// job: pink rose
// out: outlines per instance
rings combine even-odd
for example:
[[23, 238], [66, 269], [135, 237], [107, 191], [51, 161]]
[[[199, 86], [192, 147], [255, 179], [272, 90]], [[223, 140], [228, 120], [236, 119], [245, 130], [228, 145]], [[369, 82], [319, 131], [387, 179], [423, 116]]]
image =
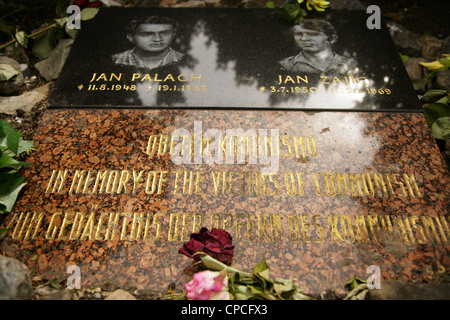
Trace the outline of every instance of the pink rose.
[[195, 273], [192, 280], [184, 285], [184, 288], [187, 293], [187, 298], [190, 300], [230, 300], [230, 296], [228, 290], [228, 277], [225, 275], [224, 277], [220, 272], [208, 271], [204, 271]]

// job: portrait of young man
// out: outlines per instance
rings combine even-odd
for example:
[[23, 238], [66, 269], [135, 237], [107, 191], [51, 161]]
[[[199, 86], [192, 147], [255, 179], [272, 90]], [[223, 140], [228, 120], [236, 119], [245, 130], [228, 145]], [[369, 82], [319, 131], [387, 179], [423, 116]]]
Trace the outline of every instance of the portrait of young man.
[[328, 21], [316, 19], [305, 19], [300, 23], [292, 27], [292, 30], [295, 43], [300, 50], [299, 54], [284, 59], [279, 62], [283, 69], [289, 72], [296, 73], [325, 74], [345, 74], [352, 71], [358, 65], [354, 59], [342, 56], [333, 51], [332, 45], [337, 42], [338, 37], [334, 28]]
[[175, 37], [178, 27], [178, 23], [174, 20], [170, 18], [162, 16], [149, 16], [149, 17], [132, 20], [127, 27], [127, 40], [134, 45], [134, 48], [112, 55], [113, 64], [124, 66], [132, 66], [139, 68], [150, 70], [154, 69], [178, 64], [183, 58], [184, 54], [171, 48], [171, 45]]

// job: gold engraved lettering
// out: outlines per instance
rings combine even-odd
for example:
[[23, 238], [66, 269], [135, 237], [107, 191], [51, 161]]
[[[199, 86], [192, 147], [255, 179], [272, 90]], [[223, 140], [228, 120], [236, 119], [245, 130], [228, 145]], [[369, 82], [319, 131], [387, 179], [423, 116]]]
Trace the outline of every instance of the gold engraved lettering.
[[137, 176], [135, 170], [132, 171], [133, 179], [133, 188], [132, 193], [135, 194], [137, 193], [137, 190], [141, 179], [144, 172], [143, 170], [139, 171], [139, 173]]
[[259, 241], [262, 242], [263, 242], [264, 236], [270, 241], [268, 242], [273, 242], [273, 239], [272, 239], [270, 234], [267, 229], [268, 225], [268, 216], [265, 214], [258, 214], [257, 219], [258, 221], [257, 226], [258, 224], [258, 229]]
[[362, 183], [364, 188], [364, 191], [367, 196], [374, 196], [374, 191], [371, 179], [369, 173], [362, 173], [361, 176]]
[[346, 196], [350, 196], [350, 193], [348, 188], [347, 181], [345, 177], [345, 173], [335, 173], [336, 185], [337, 185], [338, 193], [339, 196], [344, 196], [344, 193], [341, 186], [341, 183], [343, 183], [344, 187], [345, 194]]
[[[22, 223], [22, 219], [23, 219], [25, 213], [23, 212], [21, 212], [19, 216], [19, 218], [13, 231], [12, 238], [13, 239], [17, 240], [20, 239], [22, 232], [24, 223]], [[17, 216], [17, 215], [18, 214], [14, 215], [14, 219], [13, 219], [14, 221]], [[12, 225], [12, 222], [9, 224]], [[21, 230], [20, 231], [20, 232], [17, 231]], [[22, 225], [22, 229], [21, 227]]]
[[373, 182], [375, 186], [375, 188], [382, 191], [384, 197], [387, 197], [388, 195], [388, 194], [385, 183], [384, 182], [382, 174], [378, 173], [374, 173], [373, 176]]
[[232, 228], [234, 224], [234, 216], [231, 214], [227, 213], [223, 215], [222, 228], [223, 229], [227, 231], [232, 229]]
[[314, 240], [315, 243], [320, 243], [324, 240], [324, 236], [322, 224], [321, 223], [316, 221], [321, 219], [321, 216], [319, 215], [313, 215], [312, 218], [312, 223], [318, 230], [319, 237], [315, 239]]
[[180, 239], [182, 241], [189, 241], [189, 237], [186, 233], [186, 232], [188, 229], [188, 224], [187, 219], [193, 214], [184, 212], [182, 218], [181, 232]]
[[325, 188], [328, 196], [336, 196], [336, 190], [333, 178], [333, 174], [328, 172], [323, 174], [324, 179], [325, 183]]
[[298, 185], [299, 193], [300, 196], [304, 196], [304, 191], [303, 184], [307, 182], [301, 178], [305, 174], [302, 172], [296, 172], [297, 180]]
[[120, 240], [125, 240], [126, 234], [128, 230], [128, 225], [130, 217], [131, 219], [132, 213], [130, 212], [126, 212], [122, 214], [123, 216], [122, 224], [122, 228], [120, 236]]
[[44, 212], [42, 212], [39, 214], [38, 214], [35, 212], [34, 212], [30, 222], [29, 223], [26, 234], [25, 233], [24, 240], [30, 239], [30, 236], [34, 225], [34, 232], [32, 236], [31, 235], [31, 239], [36, 239], [37, 235], [39, 231], [39, 227], [41, 226], [44, 216]]
[[204, 218], [203, 214], [199, 213], [194, 213], [193, 216], [193, 220], [192, 233], [198, 232], [201, 228], [202, 227], [204, 222]]
[[214, 213], [210, 215], [210, 221], [211, 229], [214, 228], [220, 228], [220, 215], [216, 213]]
[[77, 212], [75, 215], [75, 217], [74, 221], [72, 225], [71, 231], [69, 236], [69, 240], [77, 240], [79, 237], [81, 233], [81, 230], [85, 214], [81, 212]]
[[318, 176], [322, 174], [320, 173], [315, 173], [314, 176], [314, 180], [316, 188], [316, 191], [317, 195], [322, 196], [326, 195], [322, 193], [320, 189], [319, 181]]
[[341, 215], [340, 217], [341, 229], [343, 230], [343, 234], [346, 241], [346, 242], [353, 243], [355, 242], [355, 238], [353, 230], [353, 225], [352, 225], [350, 217], [347, 215]]
[[[415, 178], [413, 174], [409, 175], [405, 173], [403, 176], [410, 195], [412, 198], [416, 197], [416, 196], [420, 198], [421, 196], [418, 186], [415, 180]], [[414, 187], [414, 191], [413, 189]]]
[[159, 240], [161, 232], [162, 224], [159, 220], [163, 215], [161, 214], [163, 213], [156, 213], [153, 215], [148, 214], [147, 217], [146, 221], [144, 234], [143, 239], [144, 241], [148, 239], [148, 237], [150, 226], [150, 219], [153, 218], [151, 224], [156, 226], [155, 236], [149, 240], [154, 241]]
[[200, 183], [203, 182], [202, 174], [204, 174], [204, 171], [197, 171], [196, 174], [195, 192], [197, 194], [202, 194], [205, 192], [201, 191]]
[[69, 223], [68, 218], [69, 216], [74, 215], [74, 213], [66, 212], [63, 219], [60, 229], [60, 232], [58, 236], [58, 240], [67, 240], [67, 239], [64, 235], [65, 229], [66, 227]]
[[286, 172], [285, 177], [285, 179], [286, 191], [289, 196], [296, 195], [296, 188], [294, 174], [291, 172]]
[[289, 143], [290, 137], [291, 136], [283, 136], [282, 140], [282, 144], [286, 146], [288, 150], [287, 149], [287, 153], [283, 156], [287, 157], [291, 157], [293, 154], [292, 150], [292, 146], [290, 142]]
[[55, 238], [58, 228], [57, 226], [54, 226], [56, 217], [60, 216], [62, 214], [61, 212], [57, 212], [52, 215], [49, 226], [48, 226], [45, 238], [48, 240], [52, 240], [55, 239]]
[[308, 243], [312, 242], [311, 238], [308, 235], [308, 228], [310, 225], [310, 224], [306, 222], [306, 218], [310, 216], [307, 216], [309, 215], [304, 214], [300, 215], [301, 227], [303, 235], [303, 238], [304, 242]]
[[288, 214], [288, 218], [289, 236], [289, 241], [294, 242], [298, 242], [300, 239], [300, 235], [298, 218], [296, 215], [292, 214]]
[[98, 222], [97, 225], [95, 236], [95, 240], [103, 240], [103, 237], [101, 237], [100, 233], [104, 222], [103, 218], [107, 215], [106, 213], [102, 213]]
[[379, 227], [378, 220], [378, 216], [376, 215], [368, 215], [366, 216], [369, 227], [370, 232], [372, 241], [377, 241], [377, 234], [378, 234], [380, 229]]
[[78, 183], [78, 184], [76, 188], [75, 193], [80, 193], [81, 191], [81, 186], [84, 178], [85, 172], [85, 170], [76, 170], [74, 175], [72, 179], [72, 183], [69, 192], [70, 195], [72, 192], [77, 181]]
[[106, 186], [105, 193], [110, 194], [112, 194], [116, 188], [119, 178], [119, 174], [118, 170], [113, 170], [109, 172], [109, 174]]
[[[358, 216], [354, 215], [353, 218], [355, 228], [356, 232], [355, 239], [359, 241], [364, 241], [365, 242], [369, 241], [369, 233], [367, 229], [364, 216]], [[361, 233], [361, 229], [362, 227], [362, 231]]]
[[363, 196], [362, 190], [360, 184], [359, 177], [360, 175], [356, 173], [357, 174], [348, 173], [348, 177], [351, 191], [352, 192], [352, 196], [357, 196], [354, 187], [355, 182], [357, 184], [358, 194], [361, 196]]
[[66, 180], [68, 172], [67, 168], [66, 170], [53, 170], [52, 175], [49, 181], [46, 189], [46, 193], [62, 193]]
[[404, 187], [403, 183], [398, 181], [397, 178], [397, 177], [399, 174], [394, 173], [392, 174], [391, 174], [393, 182], [397, 185], [399, 185], [401, 190], [400, 194], [397, 196], [404, 197], [407, 195], [407, 194]]
[[117, 233], [119, 229], [119, 223], [120, 215], [122, 215], [118, 212], [114, 212], [116, 213], [110, 213], [110, 214], [106, 231], [105, 236], [105, 240], [115, 240], [116, 238]]
[[97, 176], [94, 185], [92, 193], [94, 194], [98, 192], [97, 191], [100, 181], [101, 181], [100, 189], [99, 193], [102, 193], [105, 188], [106, 183], [109, 172], [108, 170], [102, 171], [103, 170], [99, 170], [97, 173]]
[[155, 153], [157, 141], [157, 135], [151, 135], [148, 140], [146, 152], [147, 155], [154, 155]]
[[156, 190], [156, 178], [157, 174], [156, 171], [150, 171], [147, 176], [145, 191], [146, 194], [154, 194], [154, 193]]
[[337, 224], [338, 224], [339, 220], [338, 221], [339, 216], [335, 215], [336, 216], [328, 215], [328, 224], [330, 228], [330, 232], [332, 241], [335, 242], [336, 242], [336, 237], [342, 242], [346, 241], [344, 240], [339, 232]]
[[178, 238], [179, 228], [179, 219], [180, 221], [179, 214], [177, 213], [170, 213], [169, 224], [168, 237], [168, 241], [177, 241], [179, 237]]
[[419, 216], [411, 216], [410, 218], [412, 227], [418, 234], [417, 238], [417, 242], [420, 244], [425, 244], [426, 242], [426, 238], [424, 232], [424, 231], [421, 225], [416, 224], [416, 222], [420, 220]]
[[273, 183], [274, 187], [274, 191], [269, 195], [278, 195], [279, 193], [279, 186], [278, 182], [274, 177], [274, 175], [269, 175], [269, 181]]
[[[192, 195], [194, 184], [194, 173], [191, 171], [184, 171], [183, 188], [183, 194], [187, 194]], [[189, 186], [187, 189], [187, 184], [189, 184]], [[188, 175], [189, 172], [189, 178], [187, 177]]]
[[125, 194], [131, 193], [129, 191], [128, 185], [127, 184], [129, 179], [130, 173], [128, 170], [122, 170], [121, 173], [119, 181], [119, 184], [117, 188], [117, 194], [119, 194], [123, 191], [121, 190], [124, 189]]
[[[158, 155], [162, 155], [166, 154], [167, 150], [168, 140], [169, 142], [169, 136], [167, 135], [160, 135], [160, 137], [158, 149]], [[183, 153], [184, 149], [184, 147], [182, 150]], [[184, 143], [184, 140], [183, 141]]]
[[[401, 235], [402, 239], [404, 243], [409, 243], [408, 234], [405, 228], [402, 217], [400, 216], [392, 216], [392, 219], [398, 233], [399, 232]], [[390, 221], [389, 220], [389, 217], [391, 216], [386, 216], [386, 220]]]
[[255, 217], [255, 214], [248, 214], [247, 217], [247, 240], [251, 242], [255, 242], [251, 235], [252, 229], [255, 225], [252, 221], [252, 217]]
[[299, 145], [301, 148], [302, 154], [302, 158], [306, 158], [306, 150], [303, 138], [301, 137], [294, 137], [294, 144], [295, 156], [296, 158], [300, 158]]
[[[422, 224], [427, 234], [429, 239], [432, 240], [434, 235], [434, 239], [436, 243], [440, 243], [441, 242], [439, 236], [438, 232], [437, 232], [433, 221], [433, 217], [425, 216], [421, 216], [421, 218]], [[430, 232], [431, 229], [431, 233]]]
[[80, 240], [85, 240], [87, 237], [89, 240], [93, 240], [94, 238], [94, 233], [95, 227], [94, 229], [95, 223], [95, 213], [93, 212], [92, 211], [85, 225], [84, 229], [80, 238]]

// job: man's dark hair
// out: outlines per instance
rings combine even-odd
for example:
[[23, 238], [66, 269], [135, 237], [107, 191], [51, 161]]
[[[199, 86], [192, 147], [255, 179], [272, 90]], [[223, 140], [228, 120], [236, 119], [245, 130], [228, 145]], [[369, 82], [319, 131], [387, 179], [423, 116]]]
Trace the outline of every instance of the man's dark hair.
[[318, 31], [322, 32], [326, 34], [328, 39], [332, 39], [333, 36], [337, 38], [337, 34], [332, 24], [327, 21], [318, 19], [304, 19], [303, 21], [298, 24], [299, 25], [305, 29], [311, 30]]
[[175, 33], [176, 33], [178, 26], [178, 22], [168, 17], [160, 16], [151, 16], [147, 17], [144, 17], [136, 19], [134, 19], [128, 24], [127, 29], [127, 34], [132, 35], [134, 35], [139, 25], [144, 24], [168, 24], [172, 25], [174, 32]]

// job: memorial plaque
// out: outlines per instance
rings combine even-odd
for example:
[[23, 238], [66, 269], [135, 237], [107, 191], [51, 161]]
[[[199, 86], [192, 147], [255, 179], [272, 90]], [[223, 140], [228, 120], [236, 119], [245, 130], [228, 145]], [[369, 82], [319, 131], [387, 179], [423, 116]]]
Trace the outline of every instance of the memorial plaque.
[[[57, 84], [49, 105], [56, 107], [98, 107], [215, 108], [315, 109], [344, 110], [377, 110], [422, 111], [411, 84], [386, 28], [370, 30], [366, 27], [367, 14], [363, 11], [341, 11], [328, 14], [325, 21], [307, 19], [303, 29], [293, 29], [293, 25], [282, 20], [267, 10], [205, 9], [136, 9], [110, 8], [101, 10], [94, 20], [85, 22]], [[149, 40], [153, 23], [165, 23], [169, 34], [167, 39]], [[308, 56], [309, 52], [329, 43], [331, 50], [321, 63]], [[171, 52], [158, 60], [147, 61], [146, 52], [160, 50], [166, 48]], [[312, 29], [323, 30], [327, 35], [327, 39], [316, 39]]]
[[[289, 82], [297, 78], [281, 71], [270, 74], [266, 67], [274, 62], [288, 69], [297, 55], [278, 45], [289, 26], [271, 16], [269, 24], [267, 10], [129, 10], [105, 9], [80, 32], [51, 99], [53, 108], [45, 112], [34, 138], [38, 150], [26, 159], [34, 165], [24, 172], [28, 182], [13, 210], [0, 226], [12, 228], [0, 245], [1, 251], [26, 263], [30, 269], [49, 279], [67, 279], [67, 266], [80, 266], [82, 287], [98, 286], [107, 283], [162, 292], [174, 281], [179, 289], [190, 278], [182, 272], [192, 261], [177, 252], [189, 235], [203, 227], [225, 229], [232, 235], [235, 248], [234, 266], [248, 271], [265, 256], [273, 276], [287, 278], [296, 278], [306, 293], [320, 293], [330, 288], [343, 294], [346, 281], [356, 276], [364, 277], [369, 266], [379, 266], [382, 280], [428, 281], [437, 274], [449, 271], [450, 218], [448, 214], [450, 187], [448, 171], [422, 114], [418, 102], [385, 29], [368, 33], [362, 12], [330, 14], [342, 47], [334, 47], [340, 56], [356, 61], [377, 92], [340, 94], [336, 92], [345, 76], [307, 73], [298, 75], [309, 79], [306, 88], [316, 87], [317, 92], [310, 95], [295, 91]], [[167, 73], [161, 82], [155, 80], [156, 73], [121, 70], [110, 63], [114, 54], [119, 61], [132, 61], [124, 25], [131, 19], [144, 14], [168, 16], [179, 23], [171, 52], [166, 67], [172, 68], [181, 51], [191, 72]], [[286, 92], [263, 92], [260, 87], [280, 78]], [[152, 100], [138, 101], [141, 80], [145, 77], [145, 89], [156, 94]], [[313, 77], [332, 79], [329, 87], [313, 86]], [[188, 80], [183, 90], [166, 77]], [[350, 60], [336, 57], [336, 71]], [[116, 25], [108, 24], [108, 32], [99, 31], [113, 16]], [[183, 97], [178, 105], [173, 96]], [[131, 76], [135, 83], [124, 81]], [[320, 102], [312, 97], [325, 97]], [[330, 109], [351, 109], [346, 112]]]

